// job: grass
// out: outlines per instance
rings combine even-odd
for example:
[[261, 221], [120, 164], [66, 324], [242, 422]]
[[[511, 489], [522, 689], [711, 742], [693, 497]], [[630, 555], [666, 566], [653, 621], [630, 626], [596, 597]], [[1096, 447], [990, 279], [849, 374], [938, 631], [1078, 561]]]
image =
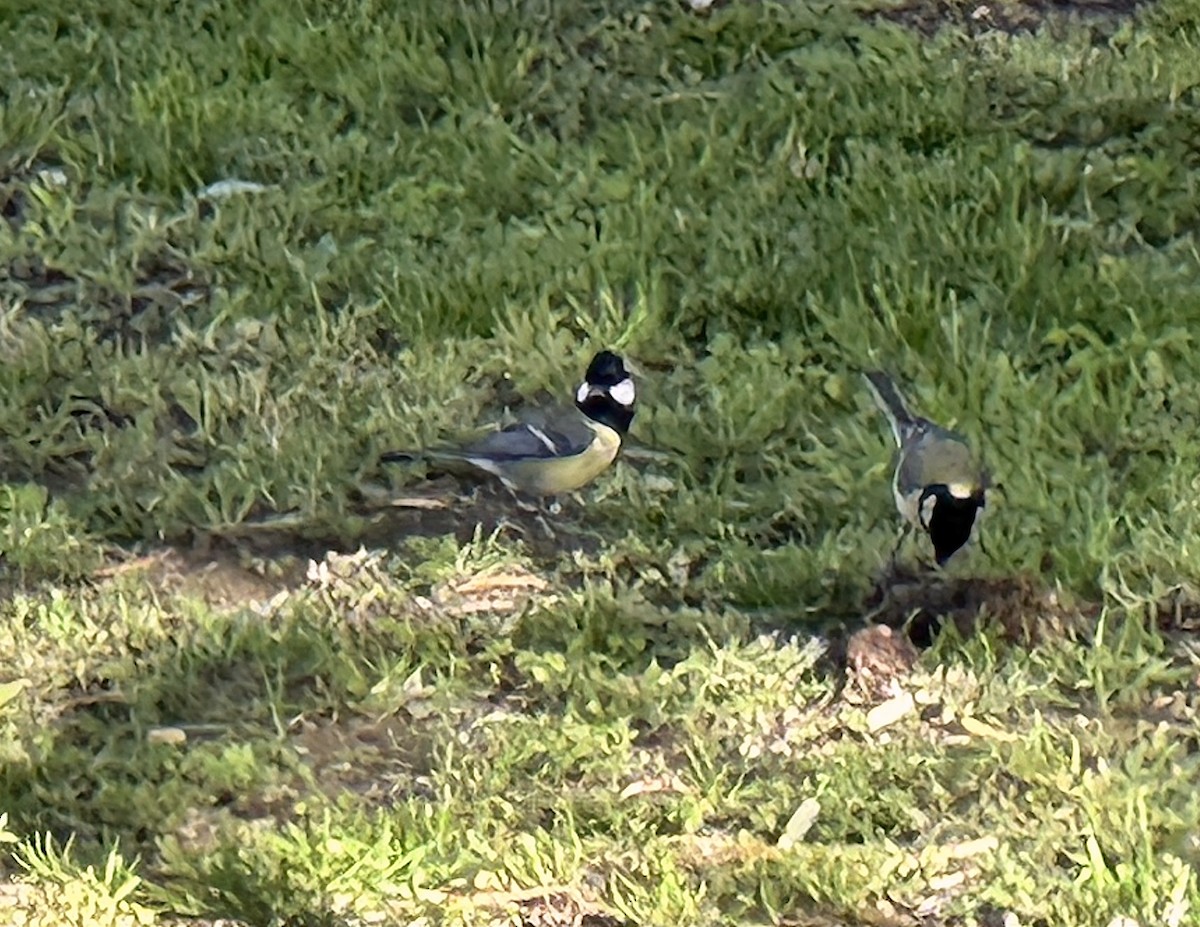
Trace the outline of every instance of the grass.
[[[0, 924], [572, 924], [990, 924], [1187, 923], [1200, 905], [1196, 617], [1200, 388], [1193, 372], [1199, 311], [1200, 6], [1189, 0], [1045, 19], [1033, 4], [900, 10], [884, 4], [732, 3], [701, 17], [676, 4], [603, 2], [104, 5], [10, 3], [0, 75], [0, 653]], [[433, 442], [543, 394], [564, 395], [602, 344], [636, 360], [640, 405], [629, 454], [558, 518], [550, 541], [500, 495], [437, 483], [444, 509], [387, 505], [427, 491], [417, 470], [378, 467], [378, 451]], [[884, 590], [881, 574], [894, 537], [887, 435], [857, 376], [868, 365], [894, 369], [924, 412], [969, 434], [1004, 489], [990, 496], [984, 538], [938, 579]], [[882, 694], [844, 672], [837, 651], [870, 614], [945, 624], [932, 646]]]

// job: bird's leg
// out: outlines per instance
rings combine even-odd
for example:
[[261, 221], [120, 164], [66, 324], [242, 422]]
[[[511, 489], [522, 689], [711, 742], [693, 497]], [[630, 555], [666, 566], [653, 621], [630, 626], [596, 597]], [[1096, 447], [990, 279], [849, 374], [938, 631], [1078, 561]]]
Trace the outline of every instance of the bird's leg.
[[520, 523], [520, 521], [511, 517], [507, 514], [500, 514], [495, 525], [496, 530], [510, 530], [521, 536], [526, 535], [527, 531], [526, 527]]
[[548, 539], [552, 541], [556, 540], [556, 535], [545, 515], [555, 518], [562, 512], [562, 505], [557, 495], [550, 495], [543, 498], [541, 507], [536, 519]]
[[523, 512], [531, 516], [549, 540], [555, 540], [556, 536], [545, 516], [546, 514], [555, 515], [561, 507], [553, 496], [548, 499], [526, 500], [514, 487], [508, 487], [515, 504]]
[[898, 531], [895, 544], [889, 558], [889, 571], [894, 577], [898, 572], [898, 560], [901, 548], [912, 530], [911, 524], [907, 520], [903, 520]]
[[517, 491], [510, 488], [510, 492], [517, 507], [523, 512], [537, 514], [541, 512], [541, 506], [535, 502], [525, 501]]
[[538, 513], [534, 518], [548, 540], [555, 541], [557, 537], [550, 524], [544, 516]]

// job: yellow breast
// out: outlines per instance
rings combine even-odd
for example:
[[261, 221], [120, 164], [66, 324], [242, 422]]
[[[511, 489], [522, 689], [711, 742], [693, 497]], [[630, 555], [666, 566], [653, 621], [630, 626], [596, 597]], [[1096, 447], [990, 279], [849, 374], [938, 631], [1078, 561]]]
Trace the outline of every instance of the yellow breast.
[[603, 425], [593, 423], [589, 426], [594, 433], [594, 438], [587, 448], [575, 455], [549, 459], [539, 458], [508, 465], [500, 475], [514, 488], [525, 492], [545, 495], [572, 492], [588, 484], [612, 464], [620, 448], [621, 438], [617, 432]]

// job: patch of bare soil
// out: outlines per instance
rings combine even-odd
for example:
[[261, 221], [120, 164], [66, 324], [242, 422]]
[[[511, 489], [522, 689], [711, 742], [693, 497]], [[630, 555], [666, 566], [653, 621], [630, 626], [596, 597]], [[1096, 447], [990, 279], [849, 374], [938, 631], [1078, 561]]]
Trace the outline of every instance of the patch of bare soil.
[[849, 680], [861, 690], [868, 699], [876, 700], [892, 697], [901, 689], [901, 682], [913, 669], [919, 656], [918, 650], [904, 633], [884, 624], [873, 624], [854, 633], [847, 642], [845, 659]]
[[209, 919], [205, 918], [198, 919], [188, 918], [174, 918], [164, 922], [172, 927], [249, 927], [242, 921], [226, 918]]
[[570, 549], [595, 554], [601, 547], [604, 539], [586, 527], [586, 513], [581, 503], [569, 497], [562, 498], [556, 507], [545, 501], [534, 503], [514, 498], [513, 494], [491, 483], [446, 477], [424, 481], [405, 492], [395, 492], [383, 486], [361, 487], [358, 499], [354, 499], [356, 523], [351, 531], [344, 526], [323, 526], [298, 513], [270, 514], [232, 526], [220, 534], [195, 539], [197, 544], [216, 550], [230, 549], [269, 559], [292, 555], [317, 560], [329, 550], [344, 553], [361, 548], [387, 548], [408, 537], [439, 537], [452, 534], [461, 545], [481, 534], [485, 537], [495, 534], [521, 542], [532, 556], [554, 560]]
[[[193, 537], [192, 546], [165, 547], [140, 554], [112, 548], [112, 560], [92, 576], [98, 582], [133, 574], [146, 584], [163, 593], [197, 598], [214, 607], [233, 607], [270, 600], [275, 595], [298, 588], [309, 580], [310, 562], [319, 564], [329, 556], [352, 555], [357, 550], [393, 547], [404, 538], [454, 536], [460, 544], [495, 534], [519, 542], [535, 558], [555, 559], [571, 549], [595, 554], [604, 540], [585, 526], [585, 514], [576, 502], [565, 499], [559, 511], [524, 505], [502, 490], [482, 486], [465, 495], [455, 482], [442, 480], [408, 494], [363, 505], [363, 521], [350, 537], [324, 530], [298, 515], [267, 516], [231, 527], [225, 534]], [[477, 577], [443, 589], [434, 604], [454, 614], [509, 609], [528, 592], [540, 590], [540, 578], [525, 576]]]
[[427, 793], [426, 797], [432, 797], [428, 780], [434, 758], [434, 747], [441, 741], [437, 728], [442, 726], [439, 720], [426, 717], [419, 708], [415, 714], [404, 710], [383, 718], [348, 717], [334, 721], [304, 720], [298, 723], [291, 742], [323, 792], [335, 798], [347, 791], [375, 806], [386, 807], [415, 794]]
[[1161, 631], [1168, 634], [1179, 634], [1194, 635], [1200, 631], [1200, 590], [1181, 586], [1170, 591], [1152, 607], [1150, 617], [1154, 625]]
[[[475, 906], [515, 914], [522, 927], [619, 927], [627, 923], [588, 895], [592, 894], [566, 885], [538, 887], [527, 890], [478, 892], [471, 895], [470, 899]], [[502, 923], [512, 923], [506, 918]]]
[[[1045, 26], [1082, 21], [1090, 24], [1102, 32], [1121, 19], [1133, 15], [1148, 0], [890, 0], [883, 0], [861, 9], [867, 19], [881, 19], [912, 28], [931, 36], [947, 26], [959, 27], [972, 36], [994, 30], [1010, 34], [1034, 32]], [[693, 13], [704, 16], [741, 0], [681, 0]]]
[[167, 548], [155, 551], [143, 556], [133, 556], [106, 566], [93, 575], [97, 580], [104, 580], [126, 575], [136, 575], [146, 584], [163, 593], [197, 598], [213, 607], [230, 608], [268, 600], [279, 593], [299, 587], [305, 580], [305, 561], [293, 555], [283, 555], [267, 563], [240, 557], [232, 550], [201, 552]]
[[933, 573], [895, 574], [879, 585], [865, 605], [871, 621], [894, 628], [904, 628], [913, 644], [919, 647], [928, 647], [940, 630], [948, 624], [953, 624], [961, 634], [969, 634], [985, 623], [999, 628], [1006, 639], [1031, 646], [1044, 639], [1076, 633], [1087, 627], [1099, 612], [1095, 605], [1078, 607], [1063, 601], [1059, 592], [1028, 576], [992, 578], [952, 578]]
[[1144, 4], [1145, 0], [900, 0], [895, 4], [878, 7], [872, 16], [916, 29], [926, 35], [932, 35], [947, 26], [957, 27], [973, 35], [994, 31], [1013, 34], [1034, 32], [1044, 27], [1063, 23], [1083, 21], [1102, 29], [1108, 24], [1132, 15]]

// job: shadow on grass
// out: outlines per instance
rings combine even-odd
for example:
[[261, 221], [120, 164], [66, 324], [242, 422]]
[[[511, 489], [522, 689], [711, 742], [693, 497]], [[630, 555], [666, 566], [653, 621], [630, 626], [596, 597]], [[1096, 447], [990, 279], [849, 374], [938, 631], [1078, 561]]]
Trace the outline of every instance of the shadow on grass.
[[[349, 578], [339, 575], [336, 557], [305, 566], [296, 545], [271, 546], [280, 567], [268, 578], [245, 568], [224, 541], [207, 554], [166, 552], [117, 565], [97, 585], [114, 610], [143, 603], [162, 618], [155, 635], [114, 626], [115, 651], [80, 662], [77, 688], [44, 691], [17, 748], [0, 770], [0, 805], [24, 834], [49, 832], [62, 844], [72, 840], [83, 863], [100, 863], [111, 841], [143, 858], [155, 889], [188, 913], [236, 917], [248, 923], [334, 923], [329, 903], [321, 876], [264, 851], [254, 854], [233, 836], [315, 826], [309, 811], [329, 805], [387, 809], [410, 801], [435, 803], [429, 774], [471, 720], [502, 709], [507, 697], [531, 682], [511, 661], [511, 645], [493, 640], [513, 633], [514, 570], [469, 575], [389, 589], [387, 568]], [[652, 644], [621, 651], [627, 673], [641, 673], [661, 651]], [[535, 650], [567, 649], [567, 630], [554, 634], [548, 621], [526, 641]], [[418, 523], [430, 536], [451, 525], [441, 512]], [[703, 627], [696, 626], [673, 650], [704, 645]], [[479, 536], [476, 525], [466, 528], [458, 515], [458, 550]], [[562, 713], [565, 700], [554, 696], [530, 710]], [[603, 629], [580, 629], [583, 636], [603, 647]], [[434, 565], [453, 574], [453, 562]], [[531, 588], [547, 585], [535, 576]]]
[[[24, 732], [25, 760], [10, 759], [0, 770], [0, 804], [24, 834], [44, 831], [79, 842], [78, 858], [99, 862], [111, 841], [142, 857], [151, 897], [184, 914], [236, 918], [249, 924], [337, 924], [340, 916], [330, 890], [341, 870], [295, 855], [296, 845], [323, 847], [355, 830], [330, 831], [328, 815], [384, 815], [418, 835], [425, 826], [413, 808], [439, 813], [439, 779], [455, 755], [486, 765], [487, 724], [542, 718], [550, 731], [580, 718], [600, 731], [615, 723], [629, 731], [631, 747], [656, 757], [668, 768], [711, 767], [718, 782], [734, 768], [742, 789], [772, 789], [778, 761], [722, 753], [699, 759], [677, 723], [661, 720], [659, 702], [672, 694], [647, 680], [727, 646], [742, 647], [764, 635], [761, 624], [677, 602], [588, 600], [579, 576], [542, 578], [503, 556], [518, 535], [536, 561], [560, 561], [579, 544], [600, 542], [585, 532], [574, 509], [556, 523], [557, 537], [543, 537], [536, 517], [484, 495], [463, 509], [400, 508], [378, 526], [399, 562], [375, 566], [367, 555], [324, 556], [331, 544], [271, 534], [246, 548], [277, 566], [267, 577], [242, 565], [247, 550], [221, 539], [206, 554], [176, 552], [125, 564], [110, 578], [113, 605], [145, 600], [162, 618], [158, 635], [124, 641], [116, 653], [87, 662], [78, 690], [47, 692], [36, 729]], [[1032, 578], [970, 579], [894, 574], [862, 603], [859, 617], [920, 633], [950, 622], [964, 635], [998, 621], [1005, 634], [1031, 646], [1045, 634], [1078, 618]], [[526, 834], [558, 828], [566, 803], [585, 837], [602, 835], [618, 821], [606, 795], [563, 797], [591, 774], [592, 751], [566, 765], [548, 746], [520, 754], [508, 777], [531, 785], [529, 795], [505, 794], [504, 826]], [[835, 645], [805, 671], [811, 691], [793, 698], [827, 713], [839, 708], [846, 660]], [[520, 575], [538, 595], [584, 595], [573, 608], [505, 606]], [[496, 529], [500, 572], [477, 568], [470, 547]], [[679, 814], [666, 807], [641, 823], [659, 838], [682, 834]], [[422, 877], [437, 887], [465, 877], [462, 865], [444, 857]], [[762, 828], [747, 806], [707, 814], [728, 828]], [[430, 563], [417, 563], [423, 548], [403, 548], [403, 538], [454, 537]], [[879, 821], [906, 840], [912, 823], [880, 814]], [[810, 635], [794, 626], [772, 638], [800, 642]], [[547, 766], [558, 769], [559, 785], [536, 781]], [[442, 826], [469, 829], [479, 822], [464, 816]], [[406, 849], [385, 850], [399, 860]]]

